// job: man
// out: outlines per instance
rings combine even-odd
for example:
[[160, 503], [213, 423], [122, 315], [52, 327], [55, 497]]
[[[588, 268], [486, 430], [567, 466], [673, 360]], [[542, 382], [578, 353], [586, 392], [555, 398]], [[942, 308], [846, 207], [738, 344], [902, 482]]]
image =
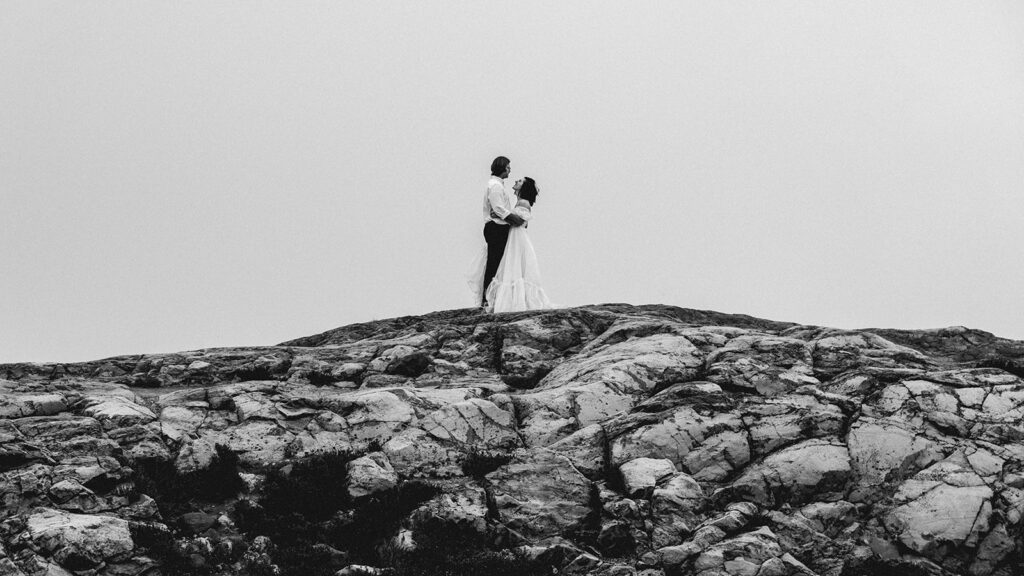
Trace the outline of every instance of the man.
[[483, 213], [485, 218], [484, 235], [487, 245], [487, 258], [484, 277], [482, 306], [486, 306], [486, 292], [498, 269], [507, 241], [511, 226], [520, 226], [524, 221], [512, 211], [516, 203], [514, 196], [504, 188], [504, 180], [510, 173], [510, 160], [502, 155], [492, 161], [491, 173], [484, 201]]

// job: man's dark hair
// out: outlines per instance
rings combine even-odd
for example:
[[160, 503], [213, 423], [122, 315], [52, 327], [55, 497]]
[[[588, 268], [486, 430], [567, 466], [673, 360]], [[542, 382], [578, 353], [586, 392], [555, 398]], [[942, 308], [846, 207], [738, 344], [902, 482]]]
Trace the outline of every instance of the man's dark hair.
[[535, 203], [538, 195], [538, 190], [534, 180], [529, 177], [525, 177], [519, 191], [519, 195], [520, 199], [529, 201], [532, 206]]
[[495, 176], [501, 177], [510, 164], [510, 160], [503, 156], [499, 156], [492, 161], [491, 168], [491, 174]]

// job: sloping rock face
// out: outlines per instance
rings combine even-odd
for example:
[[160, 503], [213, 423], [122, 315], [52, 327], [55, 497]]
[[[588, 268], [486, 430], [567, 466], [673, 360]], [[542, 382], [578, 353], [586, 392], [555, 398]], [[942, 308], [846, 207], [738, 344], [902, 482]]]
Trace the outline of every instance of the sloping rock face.
[[[444, 492], [409, 515], [399, 541], [439, 523], [458, 524], [529, 555], [554, 557], [571, 574], [828, 575], [887, 573], [1014, 576], [1024, 569], [1024, 344], [961, 327], [927, 331], [839, 330], [662, 306], [606, 305], [494, 316], [464, 309], [355, 325], [269, 347], [220, 349], [115, 358], [81, 364], [0, 364], [0, 574], [141, 574], [154, 571], [153, 533], [169, 535], [199, 565], [224, 550], [241, 549], [267, 567], [273, 562], [273, 542], [217, 532], [234, 524], [231, 508], [168, 517], [133, 479], [142, 463], [164, 463], [182, 474], [207, 468], [224, 449], [237, 456], [249, 496], [259, 495], [266, 473], [318, 452], [346, 450], [364, 454], [349, 464], [349, 496], [364, 499], [412, 478], [437, 484]], [[466, 466], [482, 455], [500, 456], [495, 467], [473, 475]], [[229, 554], [222, 573], [243, 573], [248, 565]]]

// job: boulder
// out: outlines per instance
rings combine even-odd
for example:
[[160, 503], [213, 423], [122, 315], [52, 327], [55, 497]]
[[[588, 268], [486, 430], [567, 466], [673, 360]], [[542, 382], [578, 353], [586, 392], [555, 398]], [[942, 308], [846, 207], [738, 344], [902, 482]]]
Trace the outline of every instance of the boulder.
[[571, 462], [565, 457], [547, 450], [537, 450], [514, 457], [512, 461], [486, 476], [499, 522], [524, 538], [530, 540], [559, 535], [581, 524], [593, 511], [591, 504], [592, 483], [572, 466]]
[[459, 481], [445, 486], [440, 494], [421, 506], [409, 516], [414, 529], [433, 530], [439, 525], [458, 530], [463, 529], [482, 535], [487, 532], [487, 496], [485, 490], [475, 483]]
[[465, 458], [465, 453], [441, 441], [419, 428], [409, 428], [393, 437], [383, 445], [382, 450], [397, 473], [403, 477], [448, 477], [462, 475], [461, 463]]
[[295, 435], [274, 422], [263, 420], [251, 420], [222, 430], [201, 428], [197, 438], [185, 440], [175, 461], [176, 468], [182, 472], [189, 472], [208, 467], [216, 453], [216, 445], [223, 445], [238, 455], [241, 462], [246, 465], [260, 467], [282, 461], [286, 457], [289, 447]]
[[140, 424], [146, 424], [157, 419], [156, 415], [148, 408], [139, 404], [136, 396], [126, 389], [114, 389], [88, 396], [85, 401], [86, 405], [82, 413], [99, 421], [105, 429], [118, 428]]
[[659, 481], [666, 479], [676, 473], [676, 469], [671, 460], [665, 459], [639, 458], [623, 463], [619, 467], [626, 493], [629, 497], [635, 497], [639, 495], [644, 495], [652, 491]]
[[651, 515], [653, 526], [651, 533], [652, 544], [656, 549], [679, 543], [692, 532], [698, 523], [699, 515], [707, 503], [704, 492], [698, 482], [685, 473], [678, 473], [665, 480], [653, 490], [651, 497]]
[[607, 465], [605, 451], [607, 439], [604, 427], [598, 423], [583, 428], [560, 440], [547, 447], [552, 451], [563, 455], [568, 458], [576, 469], [592, 480], [598, 480], [606, 473]]
[[373, 452], [351, 461], [346, 465], [348, 476], [347, 490], [350, 497], [354, 499], [360, 498], [391, 489], [398, 485], [398, 476], [392, 467], [386, 455], [381, 452]]
[[103, 515], [76, 514], [47, 508], [38, 508], [29, 515], [26, 522], [26, 537], [34, 549], [52, 557], [64, 567], [73, 570], [81, 570], [95, 567], [106, 561], [125, 558], [134, 548], [127, 521], [122, 519]]
[[921, 471], [901, 484], [894, 497], [895, 508], [884, 518], [885, 526], [908, 548], [922, 554], [930, 553], [943, 546], [976, 546], [984, 534], [989, 531], [992, 512], [993, 490], [969, 466], [965, 466], [962, 457], [954, 455]]
[[842, 429], [846, 421], [844, 411], [834, 404], [824, 402], [810, 394], [793, 394], [764, 399], [751, 399], [744, 401], [738, 409], [742, 414], [742, 421], [749, 433], [749, 440], [752, 456], [757, 457], [764, 456], [782, 447], [803, 439], [837, 435]]
[[416, 377], [423, 373], [430, 365], [431, 359], [428, 353], [408, 345], [398, 345], [381, 352], [379, 356], [369, 363], [367, 370], [376, 372], [409, 377]]
[[852, 497], [856, 500], [873, 500], [883, 495], [876, 490], [880, 484], [894, 476], [911, 474], [942, 458], [940, 447], [936, 442], [922, 433], [906, 429], [906, 422], [863, 417], [851, 427], [847, 437], [847, 441], [852, 467], [856, 477], [857, 489]]
[[474, 398], [443, 407], [431, 413], [418, 423], [420, 428], [440, 440], [466, 445], [480, 446], [487, 449], [499, 449], [510, 450], [522, 444], [516, 429], [514, 416], [511, 412], [501, 409], [491, 401], [479, 398]]
[[778, 544], [776, 535], [767, 527], [761, 527], [756, 530], [723, 540], [708, 547], [693, 560], [693, 573], [700, 576], [709, 576], [715, 574], [726, 574], [732, 576], [756, 576], [763, 565], [776, 559], [781, 560], [784, 552]]
[[607, 432], [610, 437], [611, 464], [616, 466], [637, 458], [666, 458], [699, 481], [721, 481], [746, 465], [750, 459], [749, 436], [741, 417], [736, 413], [699, 410], [691, 406], [681, 406], [658, 413], [646, 413], [632, 414], [615, 423], [614, 427], [608, 426]]
[[731, 339], [727, 344], [711, 353], [708, 358], [707, 379], [712, 382], [751, 390], [765, 396], [770, 396], [791, 391], [803, 385], [816, 385], [821, 383], [813, 376], [811, 348], [807, 342], [797, 339], [765, 334], [747, 334]]
[[680, 380], [693, 379], [702, 365], [706, 353], [689, 339], [697, 340], [701, 344], [709, 338], [717, 343], [724, 343], [724, 337], [695, 332], [691, 335], [664, 333], [628, 338], [629, 333], [666, 330], [666, 326], [626, 323], [611, 329], [572, 358], [562, 363], [540, 382], [537, 389], [514, 398], [524, 440], [530, 446], [546, 446], [581, 428], [604, 420], [631, 408], [645, 394], [659, 384]]
[[822, 335], [811, 342], [813, 366], [815, 373], [831, 376], [853, 369], [873, 369], [894, 374], [914, 374], [936, 367], [936, 363], [924, 354], [912, 348], [894, 343], [873, 333], [827, 329]]
[[51, 393], [26, 394], [9, 391], [9, 389], [16, 390], [16, 386], [0, 387], [0, 418], [4, 419], [19, 418], [33, 416], [49, 416], [68, 410], [68, 404], [66, 399], [63, 395]]
[[744, 497], [764, 506], [775, 506], [787, 502], [797, 504], [806, 502], [811, 498], [833, 500], [844, 494], [851, 472], [850, 458], [846, 446], [836, 439], [809, 439], [769, 455], [761, 463], [751, 466], [722, 493], [730, 495]]

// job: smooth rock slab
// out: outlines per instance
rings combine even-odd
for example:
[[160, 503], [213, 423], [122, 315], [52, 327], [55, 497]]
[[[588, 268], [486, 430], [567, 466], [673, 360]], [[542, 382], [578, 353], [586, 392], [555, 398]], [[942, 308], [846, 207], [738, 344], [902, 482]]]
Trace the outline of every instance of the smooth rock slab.
[[897, 422], [862, 417], [851, 429], [847, 439], [851, 462], [857, 478], [859, 499], [871, 497], [878, 485], [895, 473], [914, 472], [942, 457], [937, 444], [925, 436], [906, 429]]
[[208, 410], [201, 406], [176, 406], [172, 405], [162, 408], [159, 417], [162, 435], [172, 442], [179, 442], [191, 435], [195, 434], [206, 419]]
[[87, 407], [83, 412], [86, 416], [90, 416], [101, 422], [104, 428], [108, 429], [118, 427], [124, 427], [139, 424], [146, 424], [157, 419], [156, 415], [149, 409], [136, 403], [121, 397], [111, 397], [99, 400]]
[[558, 535], [576, 526], [590, 513], [591, 482], [572, 466], [567, 457], [545, 450], [519, 455], [508, 464], [485, 476], [493, 495], [500, 522], [527, 539], [536, 539]]
[[521, 441], [516, 430], [513, 413], [502, 409], [489, 400], [474, 398], [444, 407], [428, 415], [419, 425], [424, 430], [440, 440], [453, 441], [461, 444], [478, 445], [498, 449], [510, 449], [520, 445]]
[[953, 457], [923, 470], [902, 484], [894, 497], [894, 501], [900, 504], [884, 519], [886, 527], [898, 536], [899, 540], [909, 548], [919, 553], [926, 554], [944, 545], [976, 545], [981, 535], [988, 531], [992, 508], [993, 491], [977, 474], [953, 461]]
[[731, 493], [745, 497], [761, 505], [772, 506], [784, 502], [801, 503], [812, 497], [819, 499], [827, 499], [841, 493], [849, 479], [851, 468], [849, 455], [845, 446], [838, 442], [825, 439], [811, 439], [786, 448], [768, 456], [760, 464], [750, 467], [728, 489]]
[[0, 391], [0, 418], [17, 418], [33, 416], [43, 416], [56, 414], [68, 409], [67, 401], [62, 395], [54, 394], [12, 394]]
[[117, 559], [131, 552], [134, 547], [127, 520], [108, 516], [75, 514], [46, 508], [38, 508], [27, 518], [26, 535], [34, 548], [56, 558], [63, 565], [71, 569], [81, 569], [95, 566], [106, 560]]

